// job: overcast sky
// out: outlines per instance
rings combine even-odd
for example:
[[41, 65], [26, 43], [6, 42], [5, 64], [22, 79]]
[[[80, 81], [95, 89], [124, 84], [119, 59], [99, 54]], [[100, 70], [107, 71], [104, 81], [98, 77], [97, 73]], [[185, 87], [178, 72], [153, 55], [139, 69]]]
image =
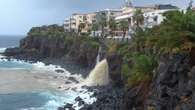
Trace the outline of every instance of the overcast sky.
[[[25, 35], [31, 27], [36, 26], [38, 26], [46, 24], [62, 24], [64, 19], [72, 14], [72, 13], [77, 12], [88, 12], [95, 11], [106, 8], [118, 8], [122, 6], [123, 3], [124, 5], [124, 0], [0, 0], [0, 35]], [[190, 0], [133, 0], [133, 4], [136, 5], [141, 5], [160, 4], [160, 3], [167, 4], [171, 4], [176, 5], [183, 8], [187, 6], [189, 1]]]

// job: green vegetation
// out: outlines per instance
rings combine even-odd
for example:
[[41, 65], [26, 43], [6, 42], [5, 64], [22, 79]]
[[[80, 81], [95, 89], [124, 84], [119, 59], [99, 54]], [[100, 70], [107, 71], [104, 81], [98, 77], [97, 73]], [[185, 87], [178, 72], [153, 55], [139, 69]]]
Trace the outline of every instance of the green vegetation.
[[131, 66], [130, 68], [128, 63], [126, 63], [122, 65], [122, 69], [121, 73], [122, 73], [124, 79], [127, 80], [128, 80], [128, 79], [130, 76], [131, 70]]
[[112, 18], [109, 22], [109, 27], [111, 31], [110, 32], [111, 36], [114, 36], [114, 33], [113, 33], [117, 28], [117, 24], [115, 20], [113, 19]]
[[140, 82], [147, 80], [147, 81], [152, 79], [153, 73], [154, 68], [158, 65], [157, 64], [155, 60], [154, 61], [153, 56], [148, 56], [144, 54], [139, 54], [141, 55], [135, 55], [133, 58], [133, 64], [131, 74], [128, 79], [128, 85], [133, 85]]
[[[139, 26], [142, 24], [142, 18], [141, 11], [137, 10], [137, 12], [134, 16], [136, 19], [138, 29], [137, 27], [133, 36], [132, 35], [132, 40], [130, 44], [124, 43], [126, 44], [112, 44], [110, 48], [110, 52], [115, 52], [121, 55], [123, 59], [122, 70], [121, 72], [125, 81], [126, 87], [142, 84], [145, 82], [150, 82], [154, 76], [154, 71], [157, 67], [158, 63], [157, 60], [161, 55], [168, 54], [179, 54], [183, 53], [188, 54], [192, 54], [195, 48], [195, 13], [191, 10], [186, 11], [188, 12], [176, 11], [172, 11], [164, 13], [165, 20], [159, 25], [154, 27], [150, 29], [143, 29]], [[126, 23], [121, 23], [124, 24]]]
[[78, 32], [79, 36], [80, 34], [85, 27], [87, 25], [84, 23], [80, 23], [78, 28]]
[[195, 38], [195, 13], [191, 11], [187, 11], [186, 13], [178, 11], [171, 11], [173, 12], [168, 12], [163, 15], [167, 18], [161, 25], [160, 25], [153, 28], [154, 29], [149, 30], [145, 40], [144, 43], [147, 48], [151, 48], [156, 52], [159, 54], [166, 53], [178, 53], [189, 52], [194, 48]]
[[[158, 64], [157, 59], [158, 61], [159, 56], [166, 54], [179, 54], [183, 53], [188, 54], [194, 54], [195, 46], [195, 14], [190, 8], [187, 12], [177, 11], [172, 11], [164, 13], [165, 20], [161, 24], [150, 29], [142, 29], [141, 27], [143, 16], [140, 10], [135, 13], [134, 18], [136, 18], [137, 27], [134, 34], [130, 43], [117, 44], [113, 42], [111, 42], [107, 53], [116, 53], [122, 56], [123, 61], [122, 68], [121, 72], [125, 81], [124, 81], [127, 87], [140, 84], [142, 83], [151, 81], [154, 75], [154, 71]], [[89, 37], [86, 35], [80, 35], [78, 38], [78, 35], [73, 33], [65, 33], [62, 26], [52, 25], [50, 26], [45, 26], [33, 28], [31, 30], [28, 34], [29, 37], [38, 37], [59, 38], [63, 38], [65, 44], [72, 44], [75, 42], [82, 44], [87, 43], [90, 47], [99, 48], [99, 40], [96, 38]], [[120, 28], [124, 31], [124, 35], [128, 29], [128, 21], [121, 21], [119, 24]], [[105, 20], [103, 16], [99, 25], [101, 25], [100, 27], [104, 32], [104, 29], [107, 25], [106, 18]], [[117, 27], [116, 23], [111, 20], [108, 24], [113, 32]], [[92, 30], [98, 30], [98, 24], [94, 24]]]
[[85, 43], [90, 44], [88, 45], [94, 48], [99, 48], [100, 45], [99, 40], [100, 39], [90, 37], [88, 36], [80, 36], [82, 37], [78, 37], [75, 39], [73, 40], [77, 40], [74, 42], [80, 42], [82, 44], [83, 43], [84, 44]]
[[101, 32], [101, 37], [104, 37], [105, 35], [105, 27], [108, 25], [106, 15], [103, 13], [99, 15], [99, 21], [97, 22], [100, 26]]
[[123, 37], [127, 36], [126, 35], [126, 31], [127, 32], [129, 28], [129, 24], [128, 21], [120, 21], [119, 26], [120, 28], [123, 32]]
[[136, 23], [136, 27], [140, 27], [144, 22], [144, 17], [141, 9], [137, 9], [134, 14], [133, 17], [134, 22]]
[[95, 31], [99, 30], [98, 29], [98, 24], [97, 23], [93, 23], [92, 26], [93, 36], [95, 36]]
[[63, 26], [59, 26], [55, 24], [54, 25], [44, 26], [38, 27], [34, 27], [29, 31], [28, 36], [31, 37], [29, 36], [38, 37], [61, 37], [65, 36], [64, 30]]
[[[50, 25], [48, 26], [36, 27], [32, 28], [28, 34], [28, 37], [36, 37], [40, 38], [44, 37], [44, 38], [56, 40], [65, 42], [63, 43], [70, 46], [75, 43], [80, 44], [86, 44], [86, 43], [93, 48], [98, 48], [99, 46], [99, 40], [97, 38], [86, 36], [88, 35], [79, 35], [76, 33], [72, 33], [64, 32], [64, 28], [62, 26], [54, 25]], [[84, 24], [83, 26], [82, 23], [80, 27], [83, 28]]]

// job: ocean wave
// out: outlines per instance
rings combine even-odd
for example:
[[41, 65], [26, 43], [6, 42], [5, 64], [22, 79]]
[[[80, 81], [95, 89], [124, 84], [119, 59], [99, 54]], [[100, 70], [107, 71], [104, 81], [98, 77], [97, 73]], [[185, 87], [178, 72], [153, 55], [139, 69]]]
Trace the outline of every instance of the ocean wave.
[[45, 71], [43, 70], [51, 71], [55, 71], [57, 69], [63, 69], [63, 71], [69, 72], [67, 71], [59, 66], [53, 65], [45, 65], [45, 64], [41, 62], [33, 63], [27, 62], [23, 60], [11, 59], [7, 60], [5, 56], [0, 55], [0, 68], [6, 68], [7, 65], [7, 68], [12, 69], [31, 69]]
[[4, 51], [8, 48], [0, 48], [0, 53], [6, 52]]
[[[51, 65], [46, 65], [42, 62], [38, 62], [36, 63], [32, 63], [33, 68], [36, 69], [40, 70], [41, 68], [41, 70], [54, 71], [57, 69], [63, 69], [61, 67], [56, 65], [53, 65], [49, 64]], [[65, 70], [64, 68], [63, 70]]]
[[[79, 96], [80, 97], [88, 104], [92, 104], [95, 100], [96, 102], [96, 98], [91, 98], [92, 92], [88, 92], [86, 89], [82, 89], [81, 86], [82, 81], [84, 80], [81, 75], [71, 74], [70, 72], [63, 68], [59, 66], [55, 65], [47, 65], [42, 62], [32, 63], [26, 62], [21, 60], [11, 59], [9, 60], [5, 58], [1, 58], [3, 59], [0, 59], [0, 68], [3, 69], [24, 69], [31, 70], [31, 72], [36, 74], [38, 70], [38, 74], [40, 72], [44, 74], [45, 73], [55, 73], [60, 75], [61, 76], [65, 76], [63, 77], [68, 79], [64, 79], [62, 80], [66, 81], [71, 77], [75, 78], [80, 83], [77, 85], [75, 85], [75, 83], [64, 85], [62, 86], [68, 86], [66, 87], [70, 89], [64, 90], [62, 90], [61, 93], [57, 92], [50, 92], [52, 91], [46, 92], [41, 92], [40, 95], [45, 97], [49, 99], [48, 100], [42, 107], [40, 107], [24, 108], [20, 110], [55, 110], [59, 107], [64, 105], [64, 103], [72, 103], [75, 110], [79, 110], [81, 107], [78, 106], [78, 102], [77, 104], [74, 99]], [[58, 73], [55, 71], [59, 69], [65, 72], [61, 73]], [[62, 87], [62, 89], [67, 89], [63, 87]], [[74, 87], [74, 91], [73, 89]]]
[[0, 60], [5, 58], [6, 57], [0, 54]]
[[63, 105], [66, 100], [66, 99], [70, 99], [70, 98], [67, 94], [56, 92], [46, 91], [48, 92], [42, 92], [41, 91], [40, 96], [47, 98], [49, 100], [41, 107], [37, 107], [25, 108], [20, 109], [22, 110], [57, 110], [57, 108]]
[[[20, 69], [24, 69], [31, 70], [31, 72], [36, 74], [37, 72], [42, 73], [56, 73], [54, 74], [59, 75], [65, 77], [67, 80], [70, 77], [74, 77], [78, 82], [82, 82], [83, 80], [83, 79], [82, 75], [78, 74], [73, 74], [68, 71], [60, 66], [56, 65], [51, 65], [53, 64], [47, 65], [42, 62], [40, 62], [32, 63], [21, 60], [13, 59], [6, 59], [6, 57], [2, 56], [2, 58], [0, 58], [0, 69], [11, 69], [13, 70], [18, 69], [16, 70]], [[56, 70], [61, 70], [64, 72], [62, 73], [57, 73]]]
[[38, 107], [24, 108], [20, 109], [23, 110], [57, 110], [58, 107], [62, 106], [66, 103], [71, 103], [75, 109], [75, 110], [79, 110], [82, 106], [78, 106], [78, 104], [74, 99], [79, 96], [84, 99], [84, 101], [88, 104], [90, 104], [95, 101], [94, 100], [92, 97], [91, 99], [89, 94], [85, 92], [86, 93], [75, 92], [77, 91], [68, 90], [70, 91], [62, 92], [50, 92], [52, 91], [45, 92], [41, 92], [40, 95], [47, 98], [48, 100], [42, 107]]
[[0, 56], [1, 57], [0, 62], [0, 69], [7, 69], [5, 68], [10, 69], [28, 69], [32, 68], [32, 65], [30, 63], [26, 62], [20, 60], [12, 59], [9, 60], [4, 57], [5, 56]]

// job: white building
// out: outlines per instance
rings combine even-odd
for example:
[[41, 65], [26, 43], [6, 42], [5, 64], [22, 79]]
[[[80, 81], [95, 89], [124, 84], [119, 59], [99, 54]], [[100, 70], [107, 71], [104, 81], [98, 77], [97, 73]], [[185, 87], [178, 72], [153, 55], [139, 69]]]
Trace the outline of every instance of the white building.
[[80, 23], [84, 22], [84, 14], [74, 13], [75, 14], [71, 14], [73, 15], [69, 18], [65, 20], [64, 24], [64, 28], [66, 32], [78, 32], [78, 28]]
[[129, 25], [131, 29], [132, 26], [133, 28], [135, 24], [135, 20], [133, 18], [134, 14], [137, 9], [140, 9], [143, 13], [144, 18], [144, 22], [143, 26], [146, 27], [150, 28], [154, 26], [155, 25], [159, 25], [163, 20], [164, 19], [163, 14], [164, 13], [168, 11], [170, 11], [177, 10], [178, 8], [174, 6], [170, 5], [155, 5], [151, 6], [146, 6], [132, 7], [134, 6], [129, 7], [125, 7], [123, 8], [123, 12], [115, 17], [115, 20], [118, 21], [125, 20], [129, 21]]
[[72, 15], [72, 16], [64, 21], [64, 28], [65, 32], [78, 32], [79, 26], [82, 22], [83, 23], [85, 24], [85, 28], [82, 30], [80, 31], [85, 32], [87, 32], [89, 28], [91, 28], [92, 23], [96, 21], [96, 13], [89, 13], [85, 14], [75, 13], [73, 14]]
[[144, 27], [151, 28], [156, 25], [158, 25], [163, 21], [165, 17], [164, 18], [163, 13], [167, 12], [168, 11], [172, 11], [170, 10], [155, 10], [153, 11], [144, 13], [143, 15], [144, 17]]
[[[110, 19], [114, 19], [116, 15], [120, 14], [121, 12], [122, 14], [122, 9], [102, 9], [104, 10], [100, 10], [94, 13], [96, 13], [96, 23], [98, 24], [102, 24], [101, 23], [103, 19], [108, 23], [110, 20]], [[95, 36], [93, 35], [97, 36], [101, 36], [102, 33], [101, 28], [102, 28], [101, 25], [99, 25], [98, 29], [99, 27], [98, 31], [92, 32], [92, 35], [90, 36]], [[109, 30], [109, 26], [107, 25], [108, 26], [104, 27], [104, 34], [108, 34]]]

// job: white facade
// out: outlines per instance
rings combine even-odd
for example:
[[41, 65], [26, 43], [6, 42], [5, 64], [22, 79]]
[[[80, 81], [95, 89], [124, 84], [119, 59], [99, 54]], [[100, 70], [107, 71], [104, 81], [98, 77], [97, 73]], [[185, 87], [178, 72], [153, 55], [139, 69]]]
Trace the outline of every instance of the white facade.
[[[148, 9], [144, 11], [143, 9], [142, 13], [143, 11], [144, 21], [144, 25], [142, 26], [150, 28], [156, 25], [158, 25], [164, 20], [163, 13], [167, 12], [168, 11], [172, 11], [176, 9], [166, 9], [162, 10], [154, 9], [150, 8], [152, 9]], [[124, 9], [123, 13], [115, 17], [115, 20], [118, 21], [124, 20], [128, 20], [129, 22], [130, 27], [133, 27], [135, 23], [133, 19], [134, 12], [136, 11], [136, 8], [133, 8], [132, 7]]]
[[158, 25], [166, 18], [163, 16], [163, 12], [164, 13], [168, 11], [172, 11], [170, 10], [155, 10], [153, 11], [144, 13], [143, 15], [144, 17], [144, 26], [150, 28], [151, 28], [156, 25]]
[[96, 14], [95, 13], [81, 14], [76, 13], [74, 14], [69, 18], [64, 21], [64, 26], [65, 32], [71, 32], [69, 31], [78, 32], [79, 26], [81, 23], [85, 23], [86, 25], [84, 29], [81, 31], [86, 32], [87, 32], [88, 28], [90, 28], [91, 24], [94, 22]]
[[78, 30], [79, 24], [83, 22], [84, 16], [83, 14], [78, 14], [76, 13], [74, 14], [69, 18], [65, 20], [64, 24], [64, 28], [66, 32], [68, 32], [72, 31], [77, 32]]
[[70, 19], [66, 19], [64, 22], [64, 28], [65, 32], [69, 32], [70, 28], [71, 28], [70, 25]]
[[[80, 14], [78, 13], [74, 14], [69, 18], [64, 21], [64, 27], [65, 31], [69, 32], [71, 31], [78, 32], [80, 23], [84, 23], [85, 24], [85, 28], [80, 31], [84, 33], [90, 32], [88, 31], [91, 30], [93, 22], [94, 23], [101, 23], [102, 19], [106, 19], [107, 22], [114, 18], [116, 22], [119, 22], [124, 20], [128, 21], [129, 29], [127, 33], [127, 37], [128, 35], [130, 36], [133, 32], [136, 22], [133, 17], [136, 10], [139, 9], [142, 11], [144, 18], [144, 22], [141, 26], [141, 27], [146, 28], [151, 28], [156, 25], [158, 25], [164, 20], [163, 13], [168, 12], [166, 11], [178, 10], [178, 8], [169, 4], [157, 5], [145, 6], [133, 7], [131, 2], [130, 0], [126, 0], [126, 3], [123, 8], [119, 9], [106, 9], [91, 13], [84, 14]], [[93, 36], [100, 36], [102, 32], [100, 30], [101, 30], [101, 26], [98, 26], [99, 30], [98, 31], [94, 32], [92, 32]], [[104, 27], [104, 34], [109, 34], [109, 30], [110, 31], [108, 24], [107, 27]], [[116, 35], [121, 35], [121, 30], [117, 30], [116, 33]]]

